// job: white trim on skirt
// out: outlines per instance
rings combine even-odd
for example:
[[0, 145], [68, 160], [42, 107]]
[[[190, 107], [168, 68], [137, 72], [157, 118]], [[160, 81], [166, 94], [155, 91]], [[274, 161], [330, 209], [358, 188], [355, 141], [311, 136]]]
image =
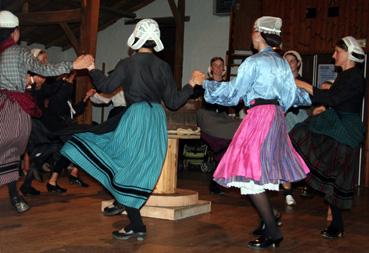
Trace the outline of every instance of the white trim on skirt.
[[265, 190], [268, 190], [279, 191], [279, 182], [277, 183], [268, 183], [263, 185], [255, 184], [253, 180], [251, 180], [247, 182], [236, 182], [238, 181], [231, 182], [227, 184], [227, 187], [235, 187], [240, 188], [241, 195], [257, 194], [265, 192]]

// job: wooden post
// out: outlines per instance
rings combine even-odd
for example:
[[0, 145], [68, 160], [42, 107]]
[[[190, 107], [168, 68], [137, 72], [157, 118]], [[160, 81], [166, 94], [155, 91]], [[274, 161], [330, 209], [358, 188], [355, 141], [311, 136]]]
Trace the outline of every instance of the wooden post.
[[[365, 99], [364, 114], [364, 125], [366, 132], [363, 148], [362, 160], [361, 171], [362, 169], [361, 178], [361, 185], [367, 187], [369, 187], [369, 133], [368, 135], [369, 127], [369, 89], [366, 89]], [[368, 87], [369, 84], [369, 79], [367, 77], [366, 81]], [[367, 63], [367, 69], [366, 73], [369, 73], [369, 67]]]
[[22, 13], [28, 13], [29, 11], [29, 1], [28, 0], [24, 0], [22, 6]]
[[169, 138], [168, 141], [168, 145], [166, 157], [162, 170], [160, 177], [156, 186], [154, 190], [154, 193], [159, 194], [172, 194], [176, 193], [177, 181], [177, 169], [178, 155], [178, 151], [179, 139], [175, 138], [176, 139]]
[[[100, 0], [81, 0], [82, 10], [82, 17], [81, 24], [79, 50], [78, 54], [92, 54], [94, 57], [96, 54], [96, 48], [98, 27], [99, 15], [100, 4]], [[80, 101], [84, 98], [87, 91], [91, 86], [90, 78], [87, 73], [82, 76], [77, 76], [76, 96], [76, 100]], [[92, 108], [90, 103], [86, 106], [84, 114], [78, 119], [79, 123], [83, 123], [90, 124], [92, 121]]]
[[178, 90], [182, 90], [182, 84], [183, 64], [183, 58], [184, 36], [184, 28], [185, 6], [185, 0], [178, 0], [178, 3], [176, 7], [174, 0], [168, 0], [171, 10], [175, 19], [176, 25], [176, 39], [175, 58], [174, 75]]

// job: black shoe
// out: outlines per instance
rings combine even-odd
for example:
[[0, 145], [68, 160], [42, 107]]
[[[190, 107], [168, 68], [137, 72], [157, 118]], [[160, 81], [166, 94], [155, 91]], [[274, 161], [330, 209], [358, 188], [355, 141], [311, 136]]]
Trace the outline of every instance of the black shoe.
[[268, 238], [267, 238], [264, 236], [260, 236], [258, 239], [251, 241], [248, 243], [248, 247], [251, 248], [256, 249], [260, 249], [272, 247], [279, 247], [280, 243], [283, 239], [283, 237], [280, 238], [275, 240]]
[[[256, 236], [261, 236], [265, 235], [265, 232], [266, 228], [265, 224], [263, 220], [261, 220], [259, 226], [251, 233]], [[275, 217], [275, 221], [277, 226], [280, 227], [281, 227], [283, 223], [282, 224], [281, 218], [281, 214], [277, 214], [279, 215]]]
[[125, 210], [125, 207], [121, 204], [116, 201], [114, 201], [114, 203], [110, 206], [104, 208], [103, 214], [106, 216], [112, 216], [120, 214]]
[[120, 240], [129, 240], [127, 239], [137, 237], [135, 238], [139, 241], [143, 241], [146, 235], [146, 231], [144, 232], [136, 232], [132, 230], [127, 231], [124, 229], [120, 229], [122, 230], [113, 231], [112, 234], [113, 238]]
[[30, 207], [24, 199], [20, 196], [15, 196], [11, 198], [10, 201], [12, 205], [16, 210], [18, 213], [22, 213], [25, 212], [30, 209]]
[[211, 180], [209, 186], [209, 192], [212, 194], [220, 195], [224, 194], [224, 192], [221, 187], [222, 186], [220, 186], [213, 180]]
[[40, 195], [40, 191], [37, 190], [33, 187], [32, 186], [28, 187], [27, 188], [24, 184], [20, 187], [20, 191], [21, 191], [23, 195], [31, 195], [35, 196]]
[[80, 186], [81, 187], [89, 187], [89, 185], [82, 181], [79, 177], [74, 177], [76, 176], [69, 175], [69, 180], [70, 184], [75, 184]]
[[49, 192], [64, 193], [67, 191], [67, 190], [61, 187], [57, 184], [55, 186], [48, 183], [47, 182], [46, 188], [47, 186], [47, 191]]
[[301, 197], [306, 198], [313, 198], [313, 193], [311, 188], [306, 186], [303, 188], [301, 195], [300, 193], [300, 195]]
[[335, 239], [343, 237], [343, 231], [338, 229], [336, 229], [332, 227], [328, 227], [321, 231], [321, 236], [327, 239]]

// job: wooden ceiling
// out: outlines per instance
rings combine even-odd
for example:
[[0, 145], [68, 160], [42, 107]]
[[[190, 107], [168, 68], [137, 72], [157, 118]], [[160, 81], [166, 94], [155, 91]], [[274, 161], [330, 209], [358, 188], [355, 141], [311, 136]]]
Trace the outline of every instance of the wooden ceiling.
[[[0, 0], [0, 9], [11, 11], [20, 18], [21, 40], [27, 42], [27, 44], [38, 43], [45, 45], [46, 48], [53, 46], [61, 47], [65, 50], [73, 46], [69, 38], [73, 37], [80, 38], [80, 24], [81, 2], [82, 0]], [[99, 25], [98, 30], [102, 30], [123, 17], [134, 19], [136, 15], [134, 12], [155, 0], [100, 0]]]

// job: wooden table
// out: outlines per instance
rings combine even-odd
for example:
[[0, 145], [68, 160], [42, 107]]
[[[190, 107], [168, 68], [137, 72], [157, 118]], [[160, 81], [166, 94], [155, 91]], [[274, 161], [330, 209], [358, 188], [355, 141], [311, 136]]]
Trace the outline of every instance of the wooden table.
[[168, 145], [166, 157], [163, 166], [162, 172], [153, 193], [150, 197], [145, 205], [141, 210], [142, 216], [165, 219], [174, 220], [182, 219], [188, 217], [205, 213], [209, 213], [211, 210], [211, 201], [199, 200], [197, 191], [185, 189], [177, 189], [177, 167], [178, 163], [179, 141], [181, 139], [200, 139], [199, 133], [195, 134], [188, 134], [184, 135], [172, 134], [168, 134]]
[[181, 139], [201, 139], [199, 134], [190, 135], [186, 135], [168, 134], [168, 146], [167, 151], [166, 158], [163, 165], [162, 171], [154, 191], [155, 194], [175, 194], [177, 191], [177, 171], [178, 163], [179, 141]]

